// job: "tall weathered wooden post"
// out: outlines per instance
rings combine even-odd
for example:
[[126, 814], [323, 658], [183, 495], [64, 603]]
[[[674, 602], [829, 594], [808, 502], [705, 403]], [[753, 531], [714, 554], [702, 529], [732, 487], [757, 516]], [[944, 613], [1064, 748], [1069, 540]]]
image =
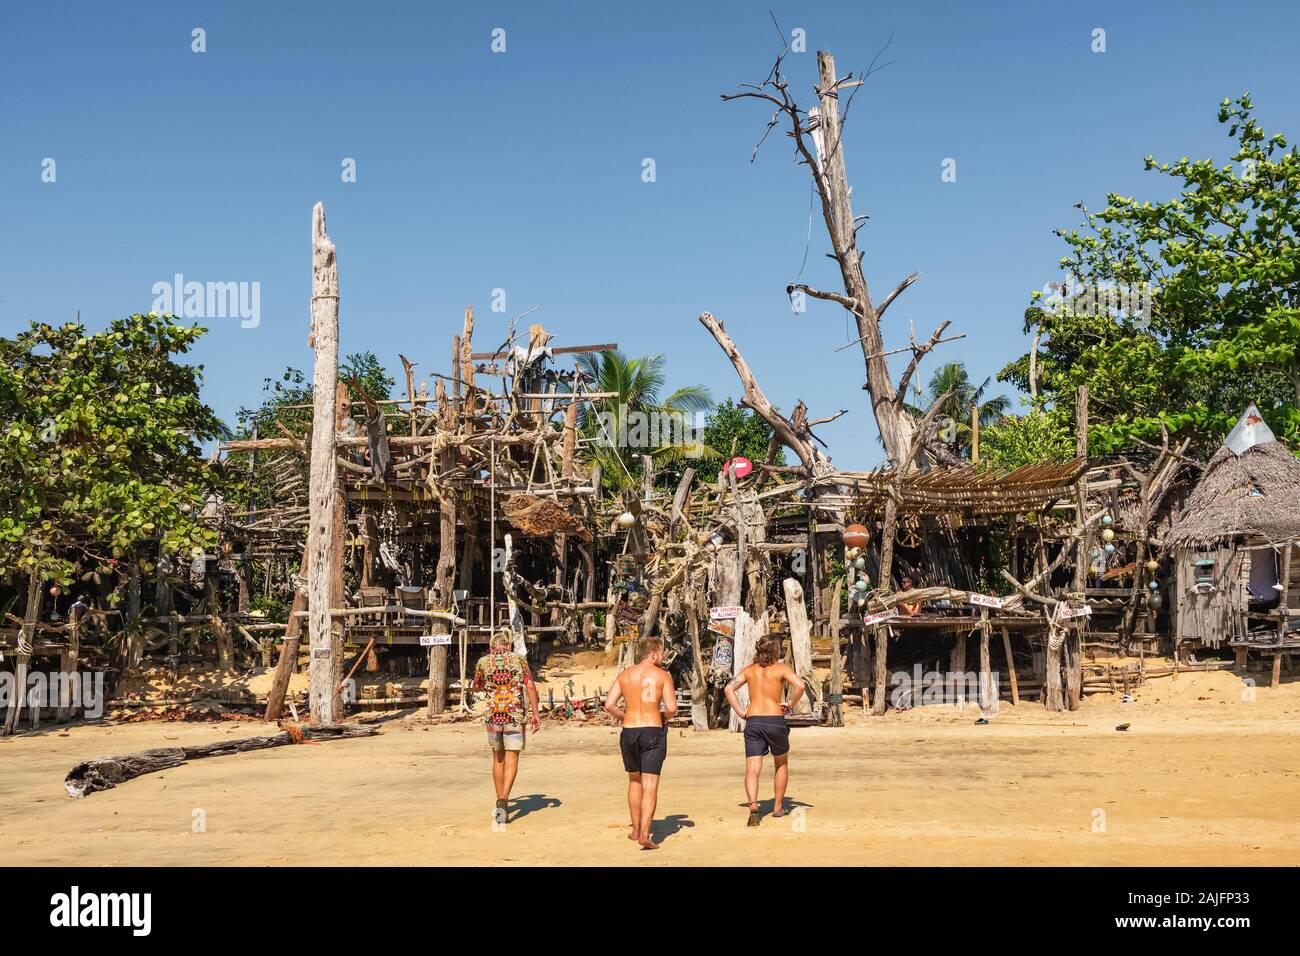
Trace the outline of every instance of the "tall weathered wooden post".
[[336, 452], [336, 396], [338, 348], [339, 292], [335, 246], [327, 234], [322, 202], [313, 208], [312, 233], [312, 256], [311, 343], [315, 352], [313, 384], [313, 414], [309, 488], [308, 578], [309, 668], [309, 698], [312, 726], [327, 726], [335, 723], [338, 705], [333, 624], [330, 612], [334, 578], [336, 505], [338, 490]]

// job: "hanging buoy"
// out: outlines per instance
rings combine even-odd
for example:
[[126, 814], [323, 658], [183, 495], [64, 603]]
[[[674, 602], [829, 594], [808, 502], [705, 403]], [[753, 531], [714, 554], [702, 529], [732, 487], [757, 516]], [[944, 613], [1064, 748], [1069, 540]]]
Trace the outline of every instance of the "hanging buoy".
[[1112, 543], [1108, 543], [1104, 545], [1103, 549], [1105, 553], [1110, 554], [1115, 551], [1115, 547]]
[[1114, 531], [1108, 528], [1101, 531], [1101, 536], [1103, 540], [1108, 542], [1114, 539], [1115, 535]]
[[1148, 582], [1148, 586], [1149, 590], [1154, 591], [1158, 590], [1159, 586], [1159, 582], [1153, 580]]
[[869, 533], [867, 528], [860, 524], [851, 524], [845, 530], [843, 536], [843, 541], [846, 547], [853, 548], [865, 548], [869, 541]]
[[1153, 574], [1159, 570], [1159, 562], [1154, 559], [1149, 559], [1145, 564], [1146, 570]]
[[865, 592], [868, 588], [868, 582], [864, 579], [859, 579], [855, 584], [855, 588], [860, 592]]
[[860, 570], [865, 568], [865, 558], [859, 556], [854, 559], [853, 564], [854, 568]]
[[1112, 516], [1108, 514], [1103, 516], [1101, 520], [1103, 525], [1110, 525], [1114, 522]]
[[1148, 602], [1148, 607], [1154, 610], [1158, 610], [1162, 608], [1163, 604], [1163, 599], [1158, 591], [1153, 591], [1149, 593]]
[[636, 524], [636, 517], [631, 511], [625, 511], [618, 516], [617, 521], [620, 528], [625, 529], [629, 529]]

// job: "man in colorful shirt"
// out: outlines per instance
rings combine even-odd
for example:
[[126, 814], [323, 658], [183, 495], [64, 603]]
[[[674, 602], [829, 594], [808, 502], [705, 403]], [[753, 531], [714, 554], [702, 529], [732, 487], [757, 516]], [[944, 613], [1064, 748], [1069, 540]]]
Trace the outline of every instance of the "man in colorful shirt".
[[[487, 708], [484, 719], [487, 734], [493, 757], [492, 772], [496, 793], [496, 815], [503, 824], [508, 813], [509, 797], [517, 772], [519, 755], [525, 747], [525, 721], [529, 722], [534, 733], [540, 729], [539, 703], [537, 690], [526, 659], [512, 652], [512, 634], [505, 632], [492, 636], [489, 653], [480, 659], [476, 667], [472, 689], [487, 692]], [[525, 692], [530, 706], [531, 720], [524, 702]]]

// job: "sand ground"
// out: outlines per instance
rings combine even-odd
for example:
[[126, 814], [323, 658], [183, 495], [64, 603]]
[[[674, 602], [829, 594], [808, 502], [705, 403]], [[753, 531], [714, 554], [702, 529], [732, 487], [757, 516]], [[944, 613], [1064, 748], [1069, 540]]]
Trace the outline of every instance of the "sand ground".
[[[977, 713], [933, 706], [872, 719], [850, 708], [848, 727], [793, 730], [790, 796], [799, 809], [790, 819], [766, 818], [757, 830], [744, 827], [741, 739], [736, 735], [672, 730], [656, 826], [661, 849], [643, 852], [628, 840], [624, 784], [614, 727], [547, 723], [523, 755], [512, 821], [503, 831], [492, 827], [492, 793], [482, 732], [477, 722], [431, 725], [411, 717], [389, 720], [378, 737], [204, 759], [75, 801], [64, 793], [61, 778], [74, 763], [90, 757], [274, 731], [261, 722], [81, 724], [0, 741], [0, 861], [7, 865], [438, 864], [748, 865], [1079, 864], [1292, 864], [1300, 862], [1300, 681], [1251, 692], [1238, 676], [1220, 671], [1150, 681], [1128, 705], [1115, 696], [1089, 697], [1078, 713], [1050, 714], [1034, 703], [1003, 707], [987, 727], [974, 724]], [[770, 767], [763, 777], [763, 795], [770, 800]]]

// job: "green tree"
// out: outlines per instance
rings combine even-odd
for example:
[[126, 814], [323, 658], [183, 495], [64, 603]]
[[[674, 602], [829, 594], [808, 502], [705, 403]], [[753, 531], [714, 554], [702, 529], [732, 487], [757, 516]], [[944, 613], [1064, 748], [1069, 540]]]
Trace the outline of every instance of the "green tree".
[[602, 483], [612, 490], [640, 485], [641, 456], [649, 455], [656, 468], [689, 457], [711, 457], [717, 453], [703, 446], [695, 426], [697, 413], [713, 407], [709, 389], [699, 385], [680, 387], [664, 397], [666, 359], [661, 355], [631, 358], [616, 350], [580, 355], [578, 365], [589, 391], [614, 394], [618, 397], [599, 399], [580, 413], [579, 427], [589, 460], [601, 465]]
[[[282, 437], [277, 422], [295, 436], [306, 437], [311, 432], [313, 389], [302, 371], [287, 366], [280, 379], [264, 379], [262, 402], [255, 407], [241, 407], [237, 414], [237, 438], [248, 439], [255, 434], [262, 438]], [[339, 379], [348, 383], [351, 399], [359, 401], [363, 394], [378, 400], [389, 399], [394, 382], [372, 351], [348, 354], [339, 367]], [[249, 469], [249, 453], [231, 454], [232, 471], [246, 475], [238, 489], [238, 500], [249, 507], [274, 500], [276, 492], [270, 468]], [[305, 482], [309, 469], [307, 460], [296, 451], [286, 452], [271, 451], [259, 453], [258, 464], [269, 464], [285, 454], [290, 455]]]
[[[713, 407], [706, 416], [702, 443], [709, 452], [691, 460], [682, 459], [668, 464], [662, 475], [666, 484], [675, 484], [687, 464], [696, 468], [698, 480], [715, 482], [725, 459], [731, 456], [734, 443], [735, 455], [748, 458], [756, 463], [766, 461], [772, 435], [772, 428], [758, 415], [727, 398]], [[784, 465], [786, 460], [783, 447], [779, 446], [773, 464]]]
[[1045, 461], [1067, 461], [1076, 453], [1076, 439], [1073, 429], [1061, 421], [1060, 417], [1042, 408], [1040, 403], [1039, 407], [1030, 406], [1023, 416], [1004, 415], [987, 426], [981, 426], [980, 454], [980, 468], [1008, 470], [1029, 464]]
[[[1281, 134], [1268, 135], [1255, 120], [1250, 95], [1222, 102], [1218, 118], [1236, 145], [1227, 164], [1184, 158], [1172, 163], [1145, 158], [1146, 168], [1178, 181], [1178, 194], [1165, 202], [1142, 201], [1112, 193], [1100, 213], [1084, 210], [1085, 224], [1081, 230], [1057, 231], [1069, 248], [1060, 262], [1069, 277], [1064, 292], [1049, 299], [1036, 292], [1025, 316], [1026, 331], [1037, 328], [1044, 341], [1037, 358], [1038, 383], [1051, 411], [1062, 423], [1072, 420], [1077, 386], [1089, 386], [1090, 448], [1102, 452], [1117, 450], [1134, 438], [1158, 438], [1162, 420], [1173, 433], [1191, 435], [1203, 448], [1215, 444], [1249, 400], [1255, 401], [1277, 434], [1295, 443], [1300, 437], [1300, 157]], [[1028, 355], [1007, 366], [999, 377], [1029, 390]]]
[[939, 366], [932, 375], [925, 392], [918, 394], [916, 403], [905, 406], [919, 419], [939, 396], [950, 395], [940, 406], [938, 438], [952, 449], [955, 454], [968, 457], [970, 453], [972, 410], [977, 407], [981, 428], [991, 424], [1005, 414], [1011, 403], [1006, 395], [985, 396], [992, 379], [987, 377], [977, 388], [970, 380], [968, 372], [963, 362], [955, 361]]
[[207, 497], [224, 486], [223, 468], [203, 455], [201, 445], [224, 431], [213, 411], [200, 400], [201, 368], [177, 362], [206, 329], [178, 324], [174, 316], [136, 315], [113, 321], [105, 331], [91, 334], [80, 321], [56, 327], [36, 322], [13, 338], [0, 338], [0, 486], [4, 489], [5, 507], [0, 517], [0, 573], [35, 573], [67, 585], [85, 568], [105, 574], [129, 560], [149, 561], [152, 556], [137, 545], [158, 540], [166, 552], [184, 555], [214, 543], [214, 534], [201, 524], [198, 515]]

